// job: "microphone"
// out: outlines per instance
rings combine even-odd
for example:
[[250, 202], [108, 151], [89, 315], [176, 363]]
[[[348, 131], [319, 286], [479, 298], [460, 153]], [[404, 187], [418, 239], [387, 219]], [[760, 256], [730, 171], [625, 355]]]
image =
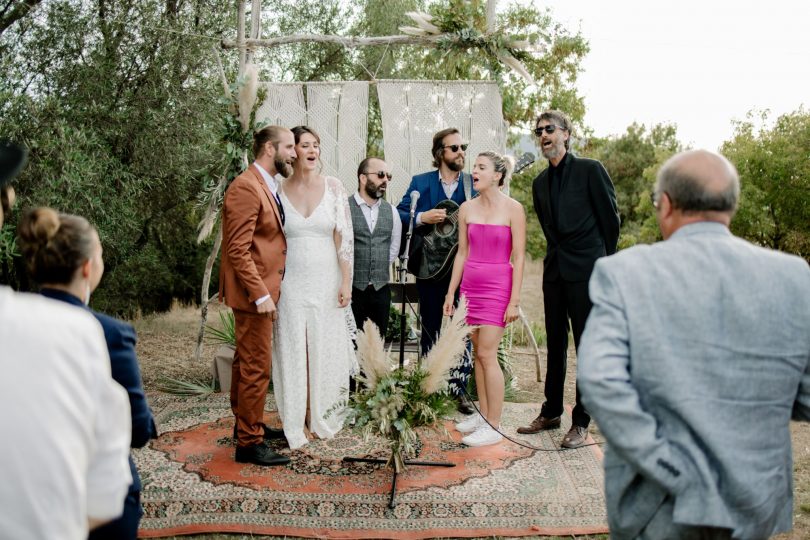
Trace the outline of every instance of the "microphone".
[[411, 217], [413, 217], [416, 209], [417, 202], [420, 196], [420, 192], [416, 190], [415, 190], [410, 193], [411, 200], [410, 209], [410, 213]]

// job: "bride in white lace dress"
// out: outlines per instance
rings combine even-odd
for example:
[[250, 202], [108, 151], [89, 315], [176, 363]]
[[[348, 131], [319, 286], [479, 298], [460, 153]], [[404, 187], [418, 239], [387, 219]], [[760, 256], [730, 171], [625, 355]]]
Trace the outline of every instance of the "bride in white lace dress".
[[347, 323], [347, 313], [350, 308], [353, 255], [353, 232], [347, 194], [339, 179], [319, 175], [319, 136], [310, 128], [300, 126], [293, 129], [297, 154], [292, 175], [283, 181], [280, 198], [284, 207], [287, 248], [286, 270], [282, 281], [277, 320], [274, 329], [272, 373], [274, 392], [285, 435], [291, 449], [299, 448], [308, 442], [304, 429], [306, 419], [311, 433], [322, 438], [333, 437], [341, 428], [345, 414], [336, 410], [327, 415], [336, 403], [343, 399], [355, 360]]

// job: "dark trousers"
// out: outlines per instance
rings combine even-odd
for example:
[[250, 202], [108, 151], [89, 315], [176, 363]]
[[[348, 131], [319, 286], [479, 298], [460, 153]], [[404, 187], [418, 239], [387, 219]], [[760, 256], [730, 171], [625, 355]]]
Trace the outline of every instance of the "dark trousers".
[[[547, 369], [544, 393], [546, 400], [541, 409], [541, 417], [552, 418], [562, 415], [563, 410], [563, 402], [564, 386], [567, 368], [568, 335], [570, 318], [575, 345], [577, 349], [592, 305], [588, 293], [588, 281], [569, 282], [562, 279], [543, 283], [545, 322], [547, 338]], [[590, 418], [581, 402], [580, 393], [577, 386], [575, 394], [576, 403], [572, 413], [573, 425], [584, 427], [589, 426]]]
[[249, 446], [263, 442], [264, 431], [263, 422], [264, 410], [271, 372], [272, 338], [273, 325], [271, 319], [264, 315], [234, 310], [236, 342], [230, 392], [230, 399], [232, 410], [236, 419], [238, 446]]
[[[448, 272], [445, 276], [437, 280], [416, 280], [420, 306], [421, 329], [420, 344], [421, 356], [425, 356], [438, 338], [442, 323], [444, 299], [447, 293], [452, 273]], [[468, 380], [472, 371], [472, 363], [470, 351], [470, 344], [468, 343], [466, 354], [458, 368], [451, 371], [450, 388], [451, 392], [457, 396], [463, 395], [462, 390], [466, 390]]]
[[364, 291], [353, 286], [351, 306], [352, 310], [358, 330], [362, 330], [365, 319], [370, 319], [378, 328], [381, 335], [384, 340], [387, 330], [391, 301], [391, 287], [387, 284], [378, 290], [375, 290], [370, 284]]
[[89, 540], [135, 540], [137, 537], [139, 522], [143, 513], [140, 502], [140, 491], [135, 491], [127, 494], [124, 504], [123, 515], [115, 520], [99, 527], [90, 532], [89, 536]]

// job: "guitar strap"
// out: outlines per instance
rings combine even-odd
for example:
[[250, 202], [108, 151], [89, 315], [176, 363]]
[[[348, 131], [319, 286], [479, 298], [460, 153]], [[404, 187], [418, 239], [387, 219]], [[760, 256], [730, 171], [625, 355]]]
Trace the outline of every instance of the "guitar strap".
[[462, 182], [465, 195], [465, 200], [468, 201], [472, 199], [472, 180], [471, 175], [466, 174], [462, 173]]

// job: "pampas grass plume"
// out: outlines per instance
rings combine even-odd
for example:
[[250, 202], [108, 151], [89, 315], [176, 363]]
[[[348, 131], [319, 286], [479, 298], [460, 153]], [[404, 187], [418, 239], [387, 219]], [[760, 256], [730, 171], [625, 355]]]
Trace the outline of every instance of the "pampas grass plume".
[[239, 118], [243, 131], [247, 132], [250, 128], [250, 117], [257, 98], [258, 84], [258, 72], [254, 64], [248, 64], [245, 68], [245, 84], [240, 88], [238, 98]]
[[510, 67], [522, 77], [525, 79], [528, 84], [535, 84], [535, 80], [522, 63], [518, 60], [512, 56], [508, 54], [499, 54], [498, 57], [502, 62]]
[[428, 395], [442, 390], [446, 385], [449, 372], [458, 362], [466, 348], [466, 339], [472, 328], [466, 324], [467, 307], [466, 300], [463, 296], [448, 325], [442, 331], [439, 338], [424, 359], [424, 368], [428, 375], [422, 382], [422, 389]]
[[426, 13], [416, 12], [408, 12], [405, 14], [415, 22], [418, 28], [419, 28], [427, 33], [434, 34], [439, 34], [442, 32], [438, 27], [431, 23], [432, 19], [432, 16]]
[[390, 365], [383, 340], [376, 325], [368, 319], [364, 323], [362, 331], [358, 331], [357, 338], [357, 351], [359, 358], [359, 364], [369, 387], [373, 387], [379, 379], [387, 374], [391, 371]]

